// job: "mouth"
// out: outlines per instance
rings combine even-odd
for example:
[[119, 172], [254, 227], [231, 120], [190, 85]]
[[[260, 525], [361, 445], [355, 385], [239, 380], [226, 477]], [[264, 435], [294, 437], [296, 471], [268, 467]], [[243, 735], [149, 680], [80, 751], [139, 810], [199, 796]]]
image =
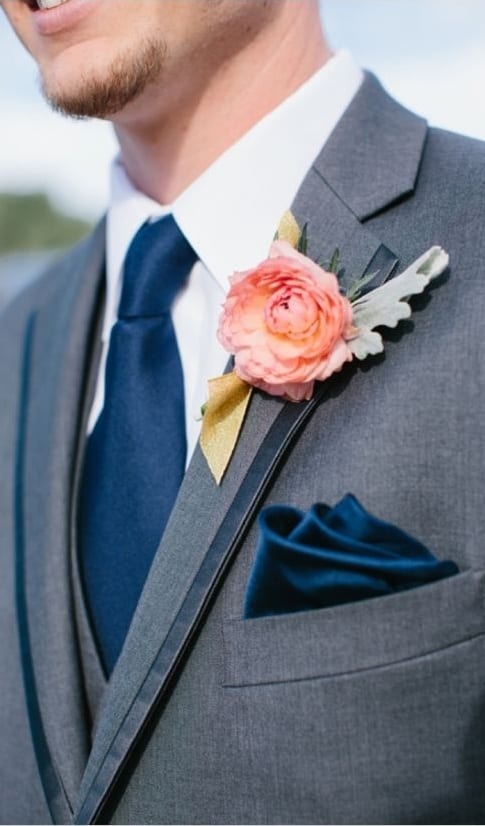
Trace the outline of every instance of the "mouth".
[[102, 0], [21, 0], [31, 13], [34, 27], [40, 36], [55, 35], [73, 30], [86, 19], [95, 9], [100, 7]]
[[70, 1], [68, 0], [24, 0], [24, 1], [31, 11], [35, 12], [41, 10], [46, 10], [56, 8]]

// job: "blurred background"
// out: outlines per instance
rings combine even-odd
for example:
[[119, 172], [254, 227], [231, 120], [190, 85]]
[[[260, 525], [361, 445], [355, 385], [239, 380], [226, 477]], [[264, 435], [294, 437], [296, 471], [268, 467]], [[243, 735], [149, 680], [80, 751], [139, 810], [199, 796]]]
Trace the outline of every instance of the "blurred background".
[[[102, 213], [107, 203], [109, 162], [116, 150], [110, 128], [106, 123], [68, 120], [51, 112], [40, 96], [35, 65], [17, 41], [0, 13], [0, 305], [33, 277], [56, 252], [85, 234]], [[348, 47], [362, 66], [375, 72], [389, 91], [400, 101], [429, 120], [432, 124], [485, 140], [485, 47], [485, 0], [322, 0], [327, 33], [334, 48]]]

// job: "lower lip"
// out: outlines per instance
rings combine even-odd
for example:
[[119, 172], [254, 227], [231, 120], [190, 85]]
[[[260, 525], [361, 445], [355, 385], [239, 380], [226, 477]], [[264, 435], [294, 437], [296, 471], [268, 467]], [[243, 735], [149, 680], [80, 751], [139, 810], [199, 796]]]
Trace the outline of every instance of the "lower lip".
[[64, 32], [74, 27], [88, 16], [92, 11], [94, 6], [99, 4], [100, 0], [67, 0], [69, 1], [57, 7], [50, 9], [40, 9], [32, 13], [33, 21], [37, 31], [41, 35], [51, 35]]

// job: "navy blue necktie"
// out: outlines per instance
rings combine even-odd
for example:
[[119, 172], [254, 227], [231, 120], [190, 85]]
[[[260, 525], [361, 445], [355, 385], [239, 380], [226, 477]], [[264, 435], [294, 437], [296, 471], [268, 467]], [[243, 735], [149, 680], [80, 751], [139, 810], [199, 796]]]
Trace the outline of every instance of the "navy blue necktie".
[[183, 374], [170, 311], [173, 302], [195, 262], [196, 255], [170, 215], [159, 221], [144, 224], [133, 240], [126, 257], [118, 320], [112, 331], [107, 359], [104, 408], [87, 444], [81, 487], [79, 521], [81, 570], [94, 630], [106, 669], [110, 673], [119, 655], [149, 569], [175, 500], [185, 470], [186, 448]]

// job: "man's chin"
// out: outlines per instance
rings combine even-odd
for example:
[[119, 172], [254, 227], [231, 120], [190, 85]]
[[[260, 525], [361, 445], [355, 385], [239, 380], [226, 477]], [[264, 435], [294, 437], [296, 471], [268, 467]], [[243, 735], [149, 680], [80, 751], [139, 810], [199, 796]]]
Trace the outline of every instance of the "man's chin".
[[109, 119], [120, 112], [141, 95], [147, 85], [156, 81], [162, 72], [164, 60], [164, 44], [159, 42], [146, 41], [136, 54], [122, 54], [113, 59], [108, 65], [96, 66], [91, 65], [89, 71], [79, 72], [76, 65], [62, 65], [61, 61], [47, 69], [41, 69], [41, 87], [43, 95], [53, 109], [68, 117]]
[[42, 79], [41, 88], [43, 96], [53, 110], [65, 116], [78, 119], [93, 118], [108, 118], [115, 115], [127, 103], [113, 94], [112, 88], [108, 85], [104, 84], [98, 79], [78, 78], [77, 83], [71, 85], [65, 82], [54, 82], [48, 79]]

